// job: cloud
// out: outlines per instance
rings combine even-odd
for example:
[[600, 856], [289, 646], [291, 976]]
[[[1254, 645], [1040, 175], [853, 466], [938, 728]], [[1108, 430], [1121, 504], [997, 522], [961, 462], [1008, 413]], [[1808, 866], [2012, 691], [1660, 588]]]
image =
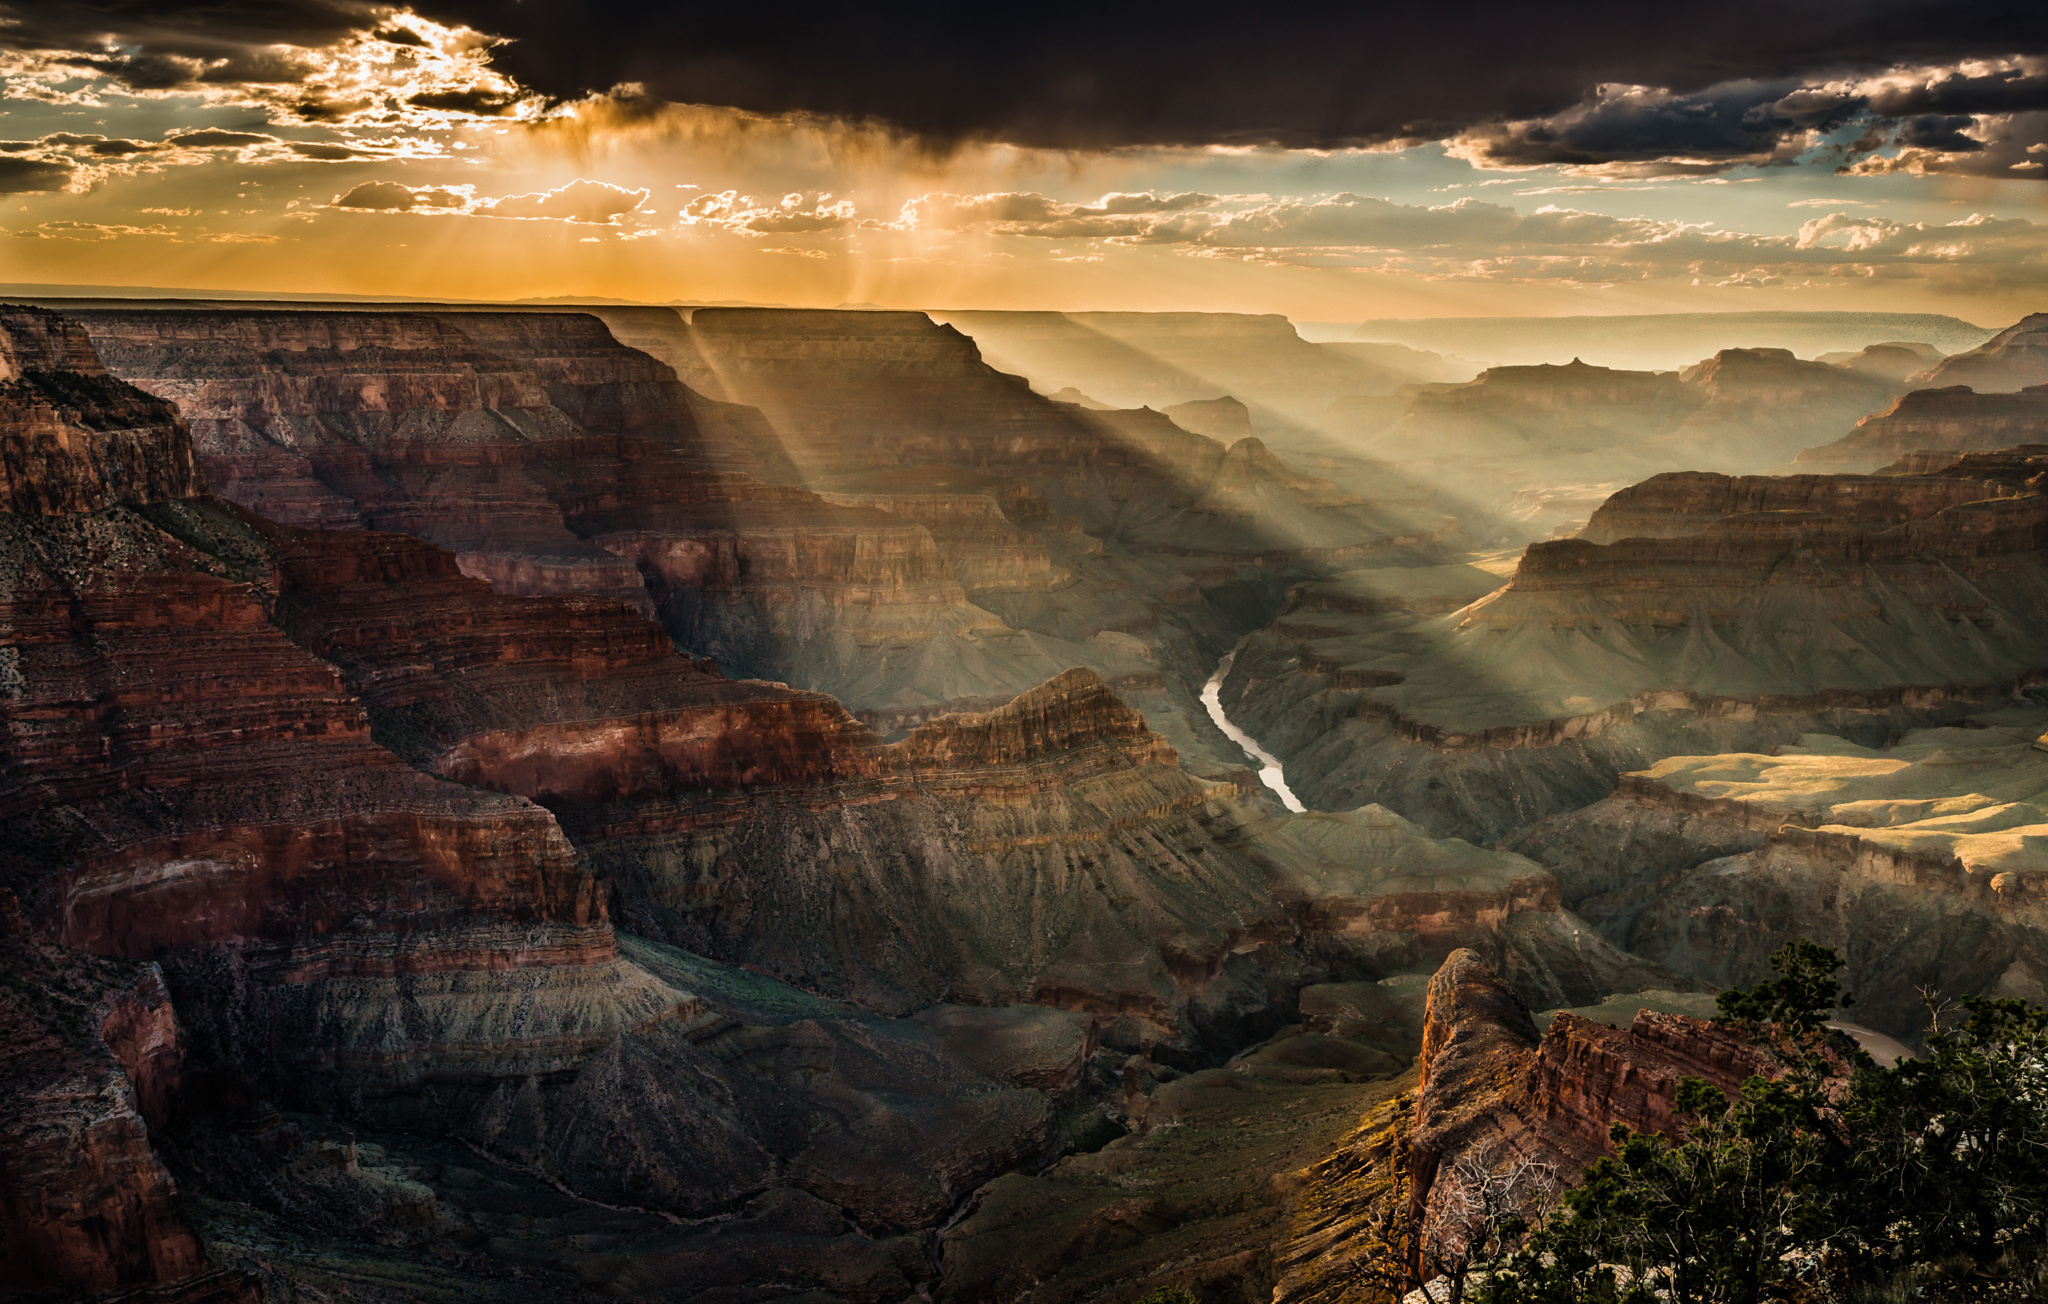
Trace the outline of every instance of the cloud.
[[1562, 165], [1577, 172], [1645, 176], [1703, 175], [1739, 166], [1769, 167], [1804, 161], [1832, 163], [1852, 172], [1945, 172], [2022, 178], [2042, 175], [2041, 150], [2048, 150], [2048, 57], [2017, 56], [1948, 66], [1894, 67], [1874, 76], [1726, 82], [1683, 95], [1654, 85], [1602, 85], [1588, 99], [1552, 115], [1477, 125], [1459, 134], [1452, 152], [1484, 168]]
[[365, 151], [341, 145], [309, 142], [290, 142], [285, 146], [291, 153], [305, 159], [317, 161], [346, 161], [365, 157]]
[[682, 226], [712, 226], [748, 236], [824, 234], [855, 226], [859, 215], [850, 200], [836, 200], [827, 192], [792, 192], [775, 199], [759, 199], [730, 190], [691, 198], [677, 214]]
[[[1319, 147], [1447, 138], [1493, 124], [1552, 123], [1583, 153], [1610, 127], [1622, 153], [1680, 157], [1631, 129], [1596, 87], [1648, 88], [1686, 105], [1740, 86], [1822, 87], [1903, 67], [1943, 67], [2048, 53], [2048, 8], [2006, 0], [1840, 0], [1788, 7], [1779, 0], [1725, 0], [1708, 8], [1609, 0], [1533, 5], [1523, 0], [1452, 0], [1404, 6], [1310, 0], [1249, 22], [1241, 5], [1191, 0], [1164, 19], [1154, 6], [1053, 3], [1025, 14], [891, 1], [862, 6], [814, 3], [717, 9], [629, 0], [421, 0], [406, 8], [364, 0], [104, 0], [71, 4], [13, 2], [0, 42], [42, 68], [88, 72], [140, 92], [218, 89], [270, 104], [305, 121], [343, 121], [380, 114], [498, 116], [536, 92], [561, 104], [638, 82], [646, 99], [882, 124], [937, 144], [984, 139], [1061, 149], [1256, 143]], [[1696, 142], [1706, 159], [1770, 153], [1769, 133], [1714, 111], [1664, 114], [1663, 129]], [[1988, 85], [1872, 108], [1882, 118], [2023, 113], [2025, 92]], [[1502, 148], [1540, 148], [1539, 131]], [[1579, 122], [1552, 121], [1583, 108]]]
[[[537, 118], [545, 105], [490, 65], [497, 38], [460, 25], [449, 26], [378, 0], [99, 0], [91, 4], [25, 4], [0, 4], [0, 91], [9, 98], [104, 107], [109, 90], [142, 96], [194, 93], [210, 105], [254, 109], [269, 123], [326, 125], [343, 134], [366, 132], [388, 140], [396, 132], [414, 132], [414, 153], [431, 133], [467, 119]], [[262, 142], [216, 140], [207, 145], [186, 141], [186, 148], [245, 147]], [[282, 154], [244, 159], [250, 162], [280, 161]], [[340, 158], [317, 150], [311, 157]]]
[[1409, 205], [1348, 193], [1298, 198], [1198, 196], [1202, 202], [1113, 217], [1078, 215], [1103, 205], [1062, 204], [1035, 192], [998, 192], [980, 195], [930, 194], [910, 202], [891, 230], [943, 232], [970, 231], [996, 236], [1081, 242], [1090, 255], [1121, 246], [1165, 247], [1190, 256], [1290, 266], [1379, 269], [1430, 279], [1601, 284], [1682, 277], [1731, 287], [1881, 278], [1915, 278], [1960, 285], [2048, 286], [2048, 224], [1976, 216], [1945, 225], [1903, 222], [1836, 211], [1811, 219], [1794, 235], [1755, 234], [1678, 221], [1618, 217], [1546, 205], [1530, 213], [1471, 198], [1436, 206]]
[[650, 192], [644, 189], [629, 189], [602, 182], [579, 179], [552, 190], [497, 197], [479, 197], [471, 185], [410, 187], [397, 182], [375, 181], [361, 183], [334, 199], [332, 207], [360, 211], [464, 215], [524, 220], [549, 220], [582, 225], [619, 225], [619, 219], [642, 211]]
[[619, 218], [638, 210], [651, 193], [645, 189], [628, 189], [603, 182], [578, 179], [556, 189], [480, 201], [469, 211], [484, 216], [533, 220], [555, 220], [584, 224], [615, 224]]
[[125, 224], [107, 224], [74, 220], [60, 219], [41, 223], [38, 227], [12, 233], [18, 238], [60, 239], [84, 241], [108, 241], [124, 236], [175, 237], [177, 232], [160, 224], [143, 227]]
[[1163, 195], [1148, 193], [1111, 193], [1091, 203], [1064, 204], [1036, 192], [994, 192], [977, 195], [933, 193], [906, 202], [893, 228], [898, 229], [952, 230], [981, 229], [997, 234], [1051, 238], [1140, 238], [1159, 228], [1163, 215], [1186, 213], [1219, 202], [1218, 197], [1194, 192]]
[[333, 201], [333, 206], [338, 208], [375, 211], [409, 211], [419, 207], [461, 207], [460, 203], [449, 205], [432, 204], [428, 197], [432, 192], [425, 189], [418, 191], [398, 183], [373, 181], [359, 184]]
[[277, 138], [266, 134], [215, 129], [202, 129], [169, 136], [166, 143], [179, 147], [191, 149], [236, 148], [276, 143]]
[[0, 193], [23, 193], [61, 190], [73, 180], [73, 169], [66, 163], [47, 160], [0, 156]]
[[492, 60], [525, 85], [565, 101], [631, 81], [653, 99], [881, 122], [934, 141], [991, 140], [1054, 148], [1265, 143], [1317, 147], [1443, 138], [1483, 124], [1545, 119], [1585, 102], [1601, 84], [1659, 88], [1680, 97], [1743, 82], [1809, 83], [1907, 65], [1942, 65], [2048, 51], [2048, 12], [2006, 0], [1840, 0], [1808, 5], [1732, 0], [1705, 7], [1604, 0], [1538, 5], [1521, 0], [1450, 0], [1425, 6], [1310, 0], [1252, 19], [1241, 5], [1192, 0], [1165, 16], [1152, 6], [1054, 3], [1024, 13], [904, 3], [730, 7], [717, 11], [632, 0], [431, 0], [420, 11], [512, 39]]

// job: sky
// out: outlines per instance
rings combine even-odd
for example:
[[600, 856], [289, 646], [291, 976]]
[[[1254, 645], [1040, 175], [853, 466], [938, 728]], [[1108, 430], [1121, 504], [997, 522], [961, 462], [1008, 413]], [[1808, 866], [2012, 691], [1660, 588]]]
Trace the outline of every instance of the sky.
[[1051, 4], [963, 17], [960, 6], [635, 4], [625, 0], [453, 0], [402, 7], [337, 0], [0, 2], [0, 282], [496, 300], [556, 297], [837, 306], [1260, 311], [1319, 321], [1401, 317], [1784, 309], [1942, 312], [1993, 327], [2048, 308], [2048, 6], [1949, 0], [1733, 0], [1713, 6], [1470, 3], [1156, 7]]

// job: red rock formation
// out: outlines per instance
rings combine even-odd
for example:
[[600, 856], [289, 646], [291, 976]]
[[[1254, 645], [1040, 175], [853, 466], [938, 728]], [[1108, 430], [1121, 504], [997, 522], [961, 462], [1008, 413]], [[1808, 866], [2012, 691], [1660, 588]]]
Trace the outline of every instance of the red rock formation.
[[176, 1085], [181, 1051], [177, 1022], [156, 967], [104, 960], [51, 946], [30, 933], [10, 894], [0, 892], [0, 1261], [6, 1264], [7, 1293], [82, 1293], [146, 1287], [167, 1304], [255, 1304], [262, 1294], [253, 1281], [210, 1269], [200, 1243], [178, 1205], [175, 1185], [150, 1148], [148, 1129], [162, 1126]]

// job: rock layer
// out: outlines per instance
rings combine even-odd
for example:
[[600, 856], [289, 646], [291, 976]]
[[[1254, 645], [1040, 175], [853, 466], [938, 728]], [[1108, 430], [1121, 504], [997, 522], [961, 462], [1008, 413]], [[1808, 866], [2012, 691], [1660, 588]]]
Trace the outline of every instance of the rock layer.
[[2039, 313], [2030, 315], [1973, 350], [1943, 360], [1924, 379], [1932, 387], [1963, 385], [1982, 393], [2010, 392], [2048, 383], [2048, 314]]

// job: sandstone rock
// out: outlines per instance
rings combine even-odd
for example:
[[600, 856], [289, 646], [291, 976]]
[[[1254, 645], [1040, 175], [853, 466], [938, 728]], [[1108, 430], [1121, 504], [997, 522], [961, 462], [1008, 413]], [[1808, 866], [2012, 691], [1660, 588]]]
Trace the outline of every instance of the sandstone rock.
[[137, 504], [190, 496], [198, 486], [190, 438], [170, 406], [113, 379], [102, 367], [85, 332], [67, 317], [34, 308], [0, 306], [0, 510], [27, 515], [88, 511], [124, 502]]
[[1288, 1243], [1277, 1256], [1276, 1301], [1330, 1299], [1346, 1280], [1348, 1263], [1372, 1248], [1374, 1230], [1386, 1219], [1423, 1220], [1462, 1160], [1501, 1169], [1525, 1160], [1549, 1164], [1566, 1183], [1609, 1147], [1608, 1129], [1617, 1120], [1640, 1132], [1683, 1129], [1671, 1108], [1682, 1079], [1697, 1076], [1732, 1092], [1750, 1075], [1772, 1072], [1771, 1062], [1730, 1030], [1701, 1020], [1642, 1009], [1626, 1031], [1561, 1012], [1540, 1040], [1525, 1003], [1472, 950], [1454, 952], [1430, 981], [1416, 1092], [1369, 1114], [1343, 1142], [1305, 1174]]

